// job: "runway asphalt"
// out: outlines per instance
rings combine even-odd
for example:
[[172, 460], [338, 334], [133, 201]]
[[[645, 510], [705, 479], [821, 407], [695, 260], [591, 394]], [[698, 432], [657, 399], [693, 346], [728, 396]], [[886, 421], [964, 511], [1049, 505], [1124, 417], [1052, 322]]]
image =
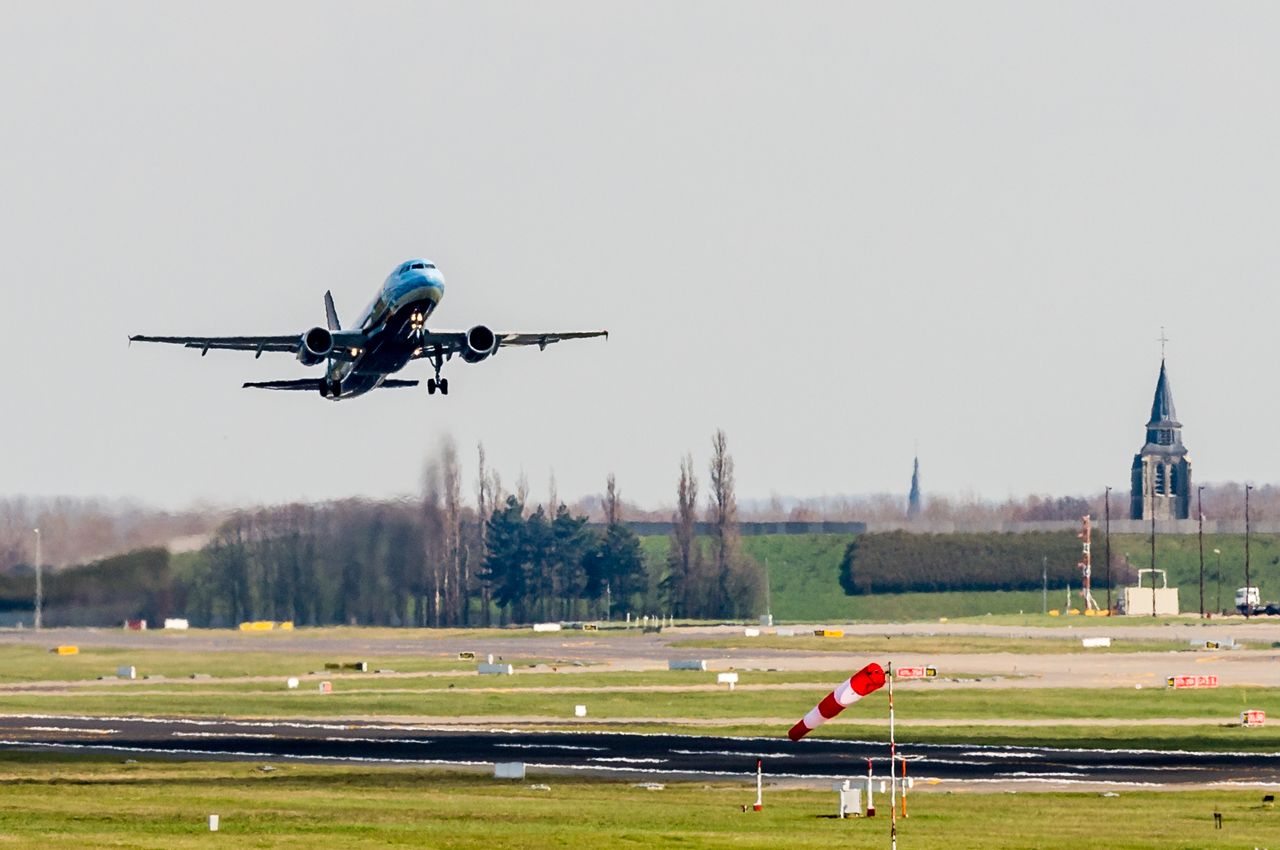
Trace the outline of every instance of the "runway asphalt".
[[[174, 718], [11, 715], [0, 718], [0, 748], [109, 753], [142, 757], [206, 758], [262, 761], [333, 760], [374, 764], [486, 766], [496, 762], [524, 762], [531, 772], [579, 772], [654, 780], [752, 778], [759, 757], [770, 780], [831, 780], [866, 777], [868, 758], [877, 777], [887, 776], [888, 752], [885, 742], [838, 741], [810, 738], [795, 744], [784, 738], [740, 738], [588, 732], [460, 731], [405, 724], [329, 721], [239, 721]], [[898, 752], [909, 760], [908, 774], [918, 782], [966, 783], [1043, 787], [1183, 787], [1222, 784], [1267, 785], [1280, 783], [1280, 754], [1167, 752], [1135, 750], [1068, 750], [1047, 748], [900, 744]]]

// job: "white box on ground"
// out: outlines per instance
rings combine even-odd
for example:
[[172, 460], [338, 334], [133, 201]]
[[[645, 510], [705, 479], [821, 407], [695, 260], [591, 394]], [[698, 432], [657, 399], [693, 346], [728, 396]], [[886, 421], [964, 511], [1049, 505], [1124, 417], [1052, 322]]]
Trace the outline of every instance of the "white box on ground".
[[494, 777], [501, 779], [512, 779], [523, 780], [525, 777], [525, 764], [522, 762], [502, 762], [494, 764]]
[[298, 677], [291, 677], [286, 680], [286, 685], [287, 689], [297, 689], [300, 683]]
[[549, 623], [535, 623], [532, 628], [534, 632], [557, 632], [562, 630], [562, 627], [560, 623]]
[[795, 636], [795, 630], [790, 628], [780, 628], [776, 632], [777, 636], [784, 637], [791, 637]]
[[738, 672], [723, 672], [717, 674], [717, 684], [736, 684], [739, 679]]
[[760, 636], [760, 629], [758, 628], [749, 627], [744, 629], [744, 637], [756, 637]]
[[514, 670], [513, 665], [509, 664], [489, 663], [481, 663], [478, 667], [478, 673], [485, 675], [513, 675]]
[[164, 621], [164, 629], [169, 630], [185, 630], [189, 629], [189, 620], [182, 618], [166, 618]]
[[832, 782], [832, 789], [839, 794], [838, 805], [838, 817], [843, 819], [851, 815], [857, 817], [862, 816], [862, 791], [860, 787], [852, 787], [851, 780], [844, 780], [840, 782]]
[[137, 675], [136, 668], [132, 666], [122, 666], [117, 668], [117, 677], [123, 679], [136, 679]]
[[1082, 639], [1082, 646], [1086, 648], [1105, 648], [1111, 646], [1111, 637], [1090, 637]]
[[580, 705], [575, 705], [575, 717], [587, 717], [587, 709], [586, 705], [578, 704]]
[[670, 659], [668, 667], [669, 670], [684, 670], [707, 671], [707, 664], [706, 660], [688, 660]]
[[210, 814], [208, 817], [208, 824], [209, 830], [215, 832], [219, 830], [220, 822], [220, 818], [218, 814]]

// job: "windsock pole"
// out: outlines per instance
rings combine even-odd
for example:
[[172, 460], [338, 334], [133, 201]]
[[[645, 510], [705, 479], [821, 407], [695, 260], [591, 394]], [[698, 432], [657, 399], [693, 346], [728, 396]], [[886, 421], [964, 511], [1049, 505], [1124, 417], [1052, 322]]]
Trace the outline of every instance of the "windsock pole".
[[885, 672], [879, 664], [872, 662], [840, 684], [789, 730], [788, 737], [793, 741], [797, 741], [841, 712], [850, 705], [883, 686], [885, 682]]
[[889, 662], [887, 669], [889, 715], [890, 749], [889, 774], [891, 799], [890, 809], [891, 835], [891, 850], [896, 850], [896, 793], [897, 787], [894, 767], [896, 759], [896, 745], [893, 691], [893, 675], [892, 662]]

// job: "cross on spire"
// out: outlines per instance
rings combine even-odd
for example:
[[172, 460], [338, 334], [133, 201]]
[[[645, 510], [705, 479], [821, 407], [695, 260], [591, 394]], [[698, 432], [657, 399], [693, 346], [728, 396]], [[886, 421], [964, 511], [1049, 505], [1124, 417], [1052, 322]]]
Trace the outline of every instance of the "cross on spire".
[[1161, 352], [1162, 360], [1164, 360], [1165, 356], [1166, 343], [1170, 340], [1166, 335], [1164, 326], [1161, 326], [1161, 335], [1158, 340], [1161, 345]]

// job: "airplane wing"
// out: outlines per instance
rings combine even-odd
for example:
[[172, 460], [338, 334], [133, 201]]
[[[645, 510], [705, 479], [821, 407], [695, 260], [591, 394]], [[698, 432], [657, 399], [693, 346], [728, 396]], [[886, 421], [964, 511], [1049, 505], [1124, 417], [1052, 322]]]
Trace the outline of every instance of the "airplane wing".
[[211, 349], [256, 351], [259, 356], [263, 351], [296, 353], [301, 345], [301, 335], [294, 334], [286, 336], [242, 336], [220, 337], [193, 337], [133, 335], [129, 337], [129, 341], [175, 344], [201, 350], [202, 356]]
[[[264, 352], [279, 352], [296, 354], [303, 345], [303, 334], [275, 336], [248, 336], [202, 337], [131, 335], [128, 342], [147, 342], [173, 344], [200, 350], [203, 357], [210, 350], [233, 350], [254, 351], [257, 358]], [[363, 347], [365, 337], [358, 332], [336, 332], [332, 333], [335, 359], [349, 359], [348, 349]]]
[[[499, 342], [499, 347], [537, 345], [542, 350], [548, 345], [565, 340], [608, 337], [609, 332], [605, 330], [593, 331], [541, 332], [494, 332]], [[422, 352], [418, 357], [430, 357], [437, 346], [445, 356], [461, 351], [465, 345], [467, 331], [457, 330], [426, 331], [422, 337]]]

